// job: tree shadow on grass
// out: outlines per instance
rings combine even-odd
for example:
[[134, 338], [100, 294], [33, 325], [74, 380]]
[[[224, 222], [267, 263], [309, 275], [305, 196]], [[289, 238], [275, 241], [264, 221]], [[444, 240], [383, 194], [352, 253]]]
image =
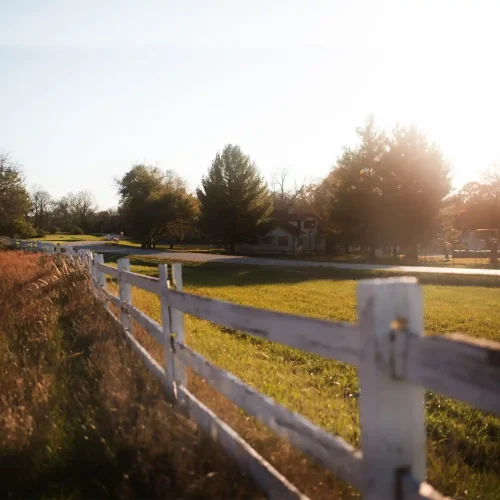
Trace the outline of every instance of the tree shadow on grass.
[[[472, 286], [477, 287], [500, 288], [500, 277], [492, 276], [399, 272], [380, 270], [363, 270], [302, 267], [298, 268], [249, 265], [233, 263], [207, 262], [182, 262], [184, 282], [197, 287], [249, 286], [281, 283], [282, 284], [294, 284], [303, 282], [319, 280], [340, 281], [357, 281], [368, 279], [408, 276], [415, 276], [421, 284], [441, 286]], [[175, 258], [169, 259], [161, 259], [146, 256], [115, 254], [105, 254], [106, 263], [116, 263], [120, 258], [129, 257], [131, 265], [145, 267], [140, 272], [156, 277], [158, 264], [176, 262]]]

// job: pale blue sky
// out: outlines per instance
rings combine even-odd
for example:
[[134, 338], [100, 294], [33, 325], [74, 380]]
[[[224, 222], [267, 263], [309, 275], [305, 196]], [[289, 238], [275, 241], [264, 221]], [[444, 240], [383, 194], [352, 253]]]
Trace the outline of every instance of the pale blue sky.
[[142, 161], [177, 170], [194, 190], [215, 154], [226, 143], [237, 143], [253, 157], [268, 180], [276, 169], [287, 166], [297, 178], [317, 179], [326, 175], [344, 146], [355, 142], [355, 128], [372, 112], [381, 126], [392, 127], [396, 122], [415, 123], [437, 142], [456, 170], [456, 186], [477, 176], [477, 172], [500, 160], [499, 120], [500, 112], [500, 78], [498, 62], [500, 3], [493, 1], [406, 1], [402, 0], [326, 1], [236, 1], [124, 1], [58, 0], [46, 1], [0, 0], [0, 151], [7, 151], [24, 167], [28, 184], [41, 184], [55, 196], [82, 189], [92, 190], [101, 208], [112, 206], [117, 202], [113, 179], [123, 174], [133, 163]]

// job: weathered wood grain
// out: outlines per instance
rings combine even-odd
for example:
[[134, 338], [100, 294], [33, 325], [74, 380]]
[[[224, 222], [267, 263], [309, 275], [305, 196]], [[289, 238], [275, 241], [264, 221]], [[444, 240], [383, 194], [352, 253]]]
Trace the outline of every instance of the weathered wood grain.
[[123, 274], [125, 282], [135, 287], [148, 291], [157, 295], [159, 294], [159, 282], [158, 278], [151, 277], [142, 275], [128, 271], [123, 271]]
[[361, 396], [359, 404], [364, 476], [368, 482], [362, 491], [366, 500], [396, 500], [399, 472], [405, 469], [419, 484], [426, 479], [426, 466], [424, 392], [420, 387], [394, 377], [391, 371], [394, 364], [391, 345], [395, 329], [407, 329], [418, 335], [423, 335], [423, 302], [421, 289], [415, 278], [392, 278], [384, 280], [366, 280], [358, 283], [358, 316], [363, 338], [363, 349], [359, 372]]
[[238, 329], [268, 340], [333, 359], [356, 365], [359, 363], [360, 343], [359, 331], [356, 326], [348, 323], [330, 321], [260, 309], [175, 291], [169, 289], [168, 296], [168, 301], [171, 307], [230, 328]]
[[397, 332], [394, 340], [395, 360], [395, 376], [439, 393], [465, 402], [485, 411], [500, 414], [500, 343], [474, 339], [460, 335], [445, 336], [431, 336], [420, 338], [410, 333], [404, 332]]
[[99, 262], [97, 265], [99, 271], [104, 273], [104, 274], [112, 277], [113, 278], [118, 279], [119, 272], [118, 269], [104, 264], [105, 263]]

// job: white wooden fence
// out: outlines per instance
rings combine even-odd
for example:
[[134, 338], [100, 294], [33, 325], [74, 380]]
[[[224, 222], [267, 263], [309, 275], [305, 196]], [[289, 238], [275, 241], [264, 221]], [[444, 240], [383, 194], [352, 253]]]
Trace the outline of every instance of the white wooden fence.
[[[334, 322], [249, 307], [199, 296], [183, 292], [181, 264], [172, 264], [170, 281], [167, 264], [159, 265], [159, 278], [152, 278], [131, 272], [128, 258], [118, 260], [118, 269], [104, 264], [103, 256], [84, 251], [77, 254], [70, 248], [66, 251], [88, 263], [94, 285], [100, 296], [120, 309], [120, 318], [112, 315], [123, 328], [126, 339], [142, 358], [150, 371], [164, 384], [168, 397], [177, 402], [199, 426], [212, 435], [260, 485], [270, 498], [305, 498], [296, 488], [187, 389], [186, 367], [190, 368], [238, 406], [363, 493], [364, 498], [380, 500], [439, 499], [444, 498], [425, 482], [426, 466], [424, 388], [461, 400], [487, 412], [500, 413], [500, 344], [457, 336], [424, 336], [422, 292], [415, 278], [395, 278], [361, 281], [358, 286], [358, 324]], [[271, 341], [354, 365], [359, 369], [361, 395], [360, 410], [362, 452], [340, 438], [333, 436], [216, 366], [186, 345], [183, 314], [188, 314]], [[131, 291], [132, 286], [157, 294], [161, 304], [162, 326], [133, 306]], [[131, 317], [164, 348], [164, 366], [156, 362], [134, 336]], [[112, 295], [106, 288], [106, 275], [118, 280], [119, 296]]]

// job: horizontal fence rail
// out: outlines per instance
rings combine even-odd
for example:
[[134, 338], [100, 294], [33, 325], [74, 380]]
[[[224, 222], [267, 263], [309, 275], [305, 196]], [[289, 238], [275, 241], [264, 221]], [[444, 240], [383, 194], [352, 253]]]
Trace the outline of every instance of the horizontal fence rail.
[[[305, 498], [289, 481], [282, 476], [226, 424], [188, 391], [185, 369], [189, 368], [239, 407], [341, 478], [359, 489], [366, 499], [439, 499], [444, 498], [426, 482], [424, 388], [461, 400], [485, 411], [500, 413], [500, 344], [457, 336], [423, 336], [423, 307], [421, 290], [415, 278], [405, 278], [361, 281], [358, 287], [358, 324], [335, 322], [250, 307], [199, 296], [182, 291], [181, 265], [173, 264], [170, 281], [166, 264], [159, 266], [159, 279], [131, 272], [128, 259], [120, 259], [117, 268], [104, 264], [103, 256], [66, 249], [69, 258], [77, 258], [88, 264], [97, 295], [120, 311], [118, 317], [108, 308], [115, 321], [122, 327], [127, 341], [142, 358], [147, 368], [164, 384], [167, 394], [206, 431], [210, 433], [261, 486], [270, 498]], [[263, 339], [357, 366], [360, 378], [360, 413], [362, 452], [340, 438], [331, 435], [214, 364], [186, 345], [184, 337], [184, 313], [257, 336]], [[161, 325], [132, 305], [131, 285], [159, 296], [162, 318]], [[131, 318], [164, 347], [164, 367], [160, 366], [134, 336]], [[24, 246], [14, 240], [12, 247], [38, 251], [61, 252], [61, 247]], [[119, 298], [106, 290], [106, 276], [118, 281]]]

